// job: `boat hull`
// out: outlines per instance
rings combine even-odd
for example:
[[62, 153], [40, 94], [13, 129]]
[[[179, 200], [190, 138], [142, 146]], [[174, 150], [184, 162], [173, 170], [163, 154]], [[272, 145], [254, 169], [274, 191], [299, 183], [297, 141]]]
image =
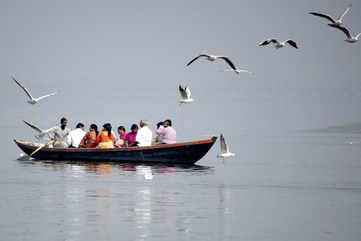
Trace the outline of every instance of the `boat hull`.
[[[113, 148], [109, 149], [87, 148], [44, 148], [35, 153], [32, 157], [39, 160], [83, 161], [99, 161], [103, 162], [105, 161], [124, 162], [128, 163], [131, 162], [154, 163], [189, 164], [193, 164], [202, 158], [210, 149], [218, 137], [212, 137], [211, 139], [198, 141], [173, 144], [168, 144], [146, 147]], [[18, 140], [14, 140], [21, 150], [29, 156], [37, 147]]]

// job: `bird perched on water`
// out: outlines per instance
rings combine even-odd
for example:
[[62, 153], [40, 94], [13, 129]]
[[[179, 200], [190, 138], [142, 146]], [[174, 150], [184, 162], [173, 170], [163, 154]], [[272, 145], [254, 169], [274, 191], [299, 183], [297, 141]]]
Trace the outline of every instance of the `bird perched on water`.
[[35, 136], [36, 138], [40, 140], [41, 139], [46, 135], [50, 138], [48, 139], [51, 139], [51, 137], [49, 133], [45, 130], [43, 130], [40, 128], [36, 126], [35, 125], [28, 122], [24, 120], [23, 121], [24, 123], [39, 133], [39, 134]]
[[335, 19], [328, 15], [322, 13], [314, 12], [310, 12], [311, 15], [312, 13], [312, 15], [324, 18], [330, 21], [333, 25], [337, 25], [339, 26], [343, 24], [343, 20], [344, 16], [348, 13], [351, 8], [351, 5], [350, 5], [341, 16], [337, 19]]
[[235, 154], [230, 152], [225, 140], [224, 136], [223, 135], [223, 134], [220, 135], [220, 139], [221, 153], [216, 157], [222, 158], [226, 158], [230, 157], [235, 156]]
[[29, 100], [27, 101], [29, 104], [33, 104], [33, 105], [35, 104], [42, 99], [46, 98], [50, 96], [52, 96], [56, 94], [55, 92], [50, 94], [46, 95], [36, 98], [33, 97], [27, 88], [26, 88], [16, 79], [12, 76], [12, 78], [15, 82], [15, 83], [21, 87], [29, 98]]
[[264, 41], [259, 43], [259, 46], [263, 46], [267, 45], [271, 43], [273, 43], [276, 49], [278, 49], [286, 46], [286, 44], [288, 44], [293, 47], [297, 49], [298, 47], [295, 41], [294, 41], [290, 39], [286, 40], [282, 42], [280, 42], [276, 39], [268, 39]]
[[351, 43], [354, 43], [358, 41], [360, 36], [361, 36], [361, 33], [357, 34], [356, 36], [352, 36], [350, 33], [350, 32], [346, 27], [342, 26], [340, 26], [332, 24], [327, 24], [330, 26], [334, 28], [336, 28], [344, 32], [347, 37], [348, 38], [344, 41]]
[[202, 57], [205, 57], [207, 60], [212, 62], [218, 59], [222, 59], [223, 60], [237, 73], [236, 71], [236, 67], [235, 66], [229, 58], [225, 56], [218, 56], [205, 54], [201, 54], [191, 60], [186, 66], [188, 66], [198, 59]]
[[194, 101], [191, 97], [191, 92], [189, 88], [188, 87], [184, 87], [184, 89], [180, 84], [179, 86], [179, 91], [182, 99], [178, 102], [180, 102], [180, 104], [185, 103], [190, 103]]

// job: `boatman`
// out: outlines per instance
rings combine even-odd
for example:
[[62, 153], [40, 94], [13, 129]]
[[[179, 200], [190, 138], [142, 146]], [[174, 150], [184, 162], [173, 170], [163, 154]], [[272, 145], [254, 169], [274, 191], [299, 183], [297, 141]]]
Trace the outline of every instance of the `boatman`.
[[67, 119], [63, 117], [60, 121], [60, 126], [56, 126], [45, 131], [45, 133], [53, 133], [55, 141], [54, 143], [54, 147], [63, 148], [67, 148], [68, 146], [67, 142], [66, 141], [67, 137], [70, 132], [70, 130], [66, 127], [67, 125]]

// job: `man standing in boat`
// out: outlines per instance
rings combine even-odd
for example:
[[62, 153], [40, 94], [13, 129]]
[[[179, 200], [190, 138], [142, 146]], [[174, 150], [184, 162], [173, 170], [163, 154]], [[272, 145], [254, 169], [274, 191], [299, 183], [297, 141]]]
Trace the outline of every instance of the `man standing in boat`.
[[53, 133], [55, 142], [54, 143], [54, 147], [63, 148], [67, 148], [68, 146], [67, 141], [67, 137], [70, 132], [70, 130], [66, 127], [67, 125], [67, 119], [63, 117], [60, 121], [60, 126], [56, 126], [47, 130], [46, 129], [46, 133]]

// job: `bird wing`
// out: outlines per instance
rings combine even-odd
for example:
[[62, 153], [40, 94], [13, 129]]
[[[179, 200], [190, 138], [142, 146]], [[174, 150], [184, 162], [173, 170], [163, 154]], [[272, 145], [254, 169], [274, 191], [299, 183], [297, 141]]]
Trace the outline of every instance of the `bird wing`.
[[351, 6], [349, 6], [345, 11], [339, 18], [339, 19], [341, 22], [343, 18], [348, 12], [351, 8]]
[[342, 26], [340, 26], [332, 24], [327, 24], [330, 26], [338, 29], [344, 32], [349, 39], [353, 38], [352, 37], [348, 29]]
[[229, 151], [228, 150], [225, 139], [222, 133], [220, 136], [220, 143], [221, 149], [221, 153], [225, 153]]
[[185, 93], [188, 100], [189, 99], [191, 98], [191, 92], [189, 88], [187, 86], [185, 89]]
[[33, 98], [28, 89], [24, 87], [21, 83], [12, 76], [12, 78], [15, 82], [15, 83], [21, 87], [30, 99], [34, 99]]
[[361, 35], [361, 33], [357, 34], [355, 38], [358, 39]]
[[272, 40], [268, 39], [264, 41], [259, 43], [259, 46], [263, 46], [268, 45], [271, 41]]
[[182, 98], [183, 99], [187, 99], [187, 94], [185, 89], [186, 89], [188, 88], [183, 88], [180, 84], [179, 87], [179, 91]]
[[40, 133], [44, 132], [43, 131], [43, 130], [36, 126], [24, 120], [23, 121], [24, 123], [33, 129]]
[[209, 55], [205, 54], [200, 54], [200, 55], [194, 58], [188, 63], [187, 64], [186, 66], [188, 66], [199, 58], [202, 57], [211, 57]]
[[298, 47], [295, 41], [294, 41], [290, 39], [288, 40], [284, 41], [293, 47], [296, 48], [298, 48]]
[[55, 92], [47, 95], [46, 95], [36, 98], [36, 101], [38, 101], [42, 99], [47, 98], [47, 97], [55, 95], [56, 93]]
[[312, 15], [320, 17], [325, 18], [332, 22], [332, 23], [336, 23], [336, 21], [330, 16], [325, 14], [314, 12], [310, 12], [311, 15], [312, 13]]
[[224, 62], [225, 60], [227, 64], [234, 70], [236, 70], [236, 68], [232, 62], [230, 61], [228, 57], [220, 56], [221, 57], [217, 57], [224, 60]]

